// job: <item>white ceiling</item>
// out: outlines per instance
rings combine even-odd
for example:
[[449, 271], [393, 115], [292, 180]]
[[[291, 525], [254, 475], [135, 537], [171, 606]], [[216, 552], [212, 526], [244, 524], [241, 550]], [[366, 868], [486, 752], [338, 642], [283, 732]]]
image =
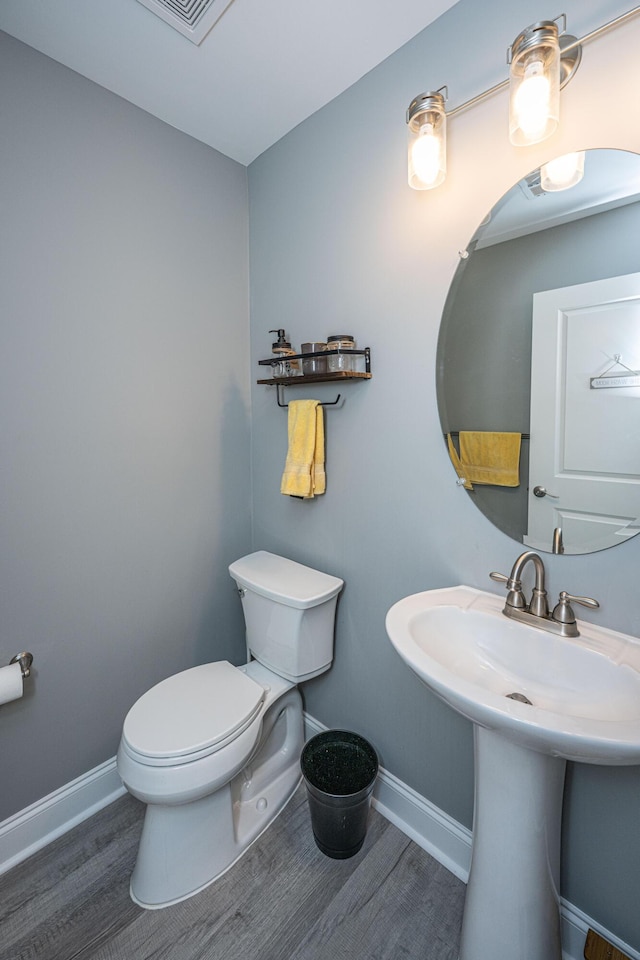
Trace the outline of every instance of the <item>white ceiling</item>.
[[453, 5], [455, 0], [266, 0], [233, 0], [200, 45], [194, 44], [136, 0], [0, 0], [0, 28], [6, 32], [179, 129], [246, 165], [308, 116], [345, 90]]

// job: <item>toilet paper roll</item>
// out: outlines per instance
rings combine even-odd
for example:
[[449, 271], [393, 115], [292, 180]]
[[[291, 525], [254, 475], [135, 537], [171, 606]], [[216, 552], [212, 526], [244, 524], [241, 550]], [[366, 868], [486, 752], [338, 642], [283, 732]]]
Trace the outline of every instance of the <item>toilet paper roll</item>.
[[21, 667], [19, 663], [16, 663], [0, 668], [0, 705], [21, 698], [23, 694], [23, 680]]

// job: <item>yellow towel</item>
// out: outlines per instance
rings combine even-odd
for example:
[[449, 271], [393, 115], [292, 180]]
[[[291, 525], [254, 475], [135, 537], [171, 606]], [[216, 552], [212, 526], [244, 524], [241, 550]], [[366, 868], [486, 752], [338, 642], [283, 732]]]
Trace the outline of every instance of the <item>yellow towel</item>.
[[285, 495], [308, 498], [324, 493], [326, 488], [323, 410], [318, 400], [299, 400], [290, 402], [288, 406], [288, 450], [281, 485], [281, 493]]
[[458, 476], [465, 479], [465, 489], [472, 489], [472, 483], [515, 487], [520, 485], [519, 466], [521, 439], [521, 433], [514, 433], [479, 431], [460, 431], [459, 436], [459, 459], [449, 435], [448, 436], [449, 452]]

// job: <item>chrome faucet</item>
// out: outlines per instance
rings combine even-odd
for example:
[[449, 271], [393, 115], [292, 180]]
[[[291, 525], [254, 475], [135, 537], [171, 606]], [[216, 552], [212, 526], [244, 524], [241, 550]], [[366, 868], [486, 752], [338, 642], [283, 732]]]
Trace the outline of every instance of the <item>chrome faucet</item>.
[[564, 548], [562, 532], [562, 528], [557, 526], [554, 530], [552, 542], [552, 554], [564, 554]]
[[[496, 581], [506, 583], [508, 592], [503, 614], [511, 618], [565, 637], [579, 637], [576, 617], [571, 606], [571, 601], [597, 609], [600, 603], [591, 598], [571, 595], [564, 591], [560, 593], [559, 600], [550, 616], [545, 583], [545, 568], [541, 557], [533, 551], [526, 551], [516, 559], [509, 577], [497, 572], [490, 572], [490, 578]], [[530, 601], [527, 605], [522, 585], [522, 572], [530, 560], [535, 567], [535, 583]]]

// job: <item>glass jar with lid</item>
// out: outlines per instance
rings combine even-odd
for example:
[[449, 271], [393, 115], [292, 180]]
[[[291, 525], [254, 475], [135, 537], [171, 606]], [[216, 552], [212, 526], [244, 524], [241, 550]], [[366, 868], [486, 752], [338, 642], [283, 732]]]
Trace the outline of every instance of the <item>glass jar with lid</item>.
[[[357, 358], [353, 355], [347, 353], [343, 354], [338, 353], [327, 356], [327, 364], [329, 372], [355, 372], [355, 362]], [[327, 337], [327, 351], [340, 350], [351, 350], [356, 349], [356, 343], [352, 335], [342, 334]]]

